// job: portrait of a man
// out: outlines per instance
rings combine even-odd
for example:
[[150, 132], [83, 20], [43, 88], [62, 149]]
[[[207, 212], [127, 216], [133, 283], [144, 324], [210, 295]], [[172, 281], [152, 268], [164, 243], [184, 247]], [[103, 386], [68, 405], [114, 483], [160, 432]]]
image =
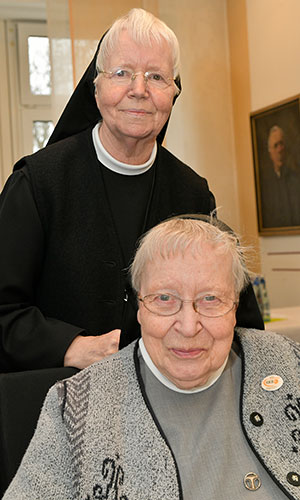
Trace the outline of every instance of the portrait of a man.
[[299, 103], [298, 99], [295, 104], [264, 112], [252, 118], [252, 127], [256, 181], [256, 189], [259, 225], [260, 232], [264, 234], [289, 231], [296, 232], [298, 225], [300, 233], [300, 136]]

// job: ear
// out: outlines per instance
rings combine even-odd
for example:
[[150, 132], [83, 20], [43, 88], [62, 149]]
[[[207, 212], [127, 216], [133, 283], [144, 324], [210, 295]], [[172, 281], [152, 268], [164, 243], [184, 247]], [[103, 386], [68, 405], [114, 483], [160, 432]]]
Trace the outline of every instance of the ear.
[[141, 325], [140, 316], [140, 307], [137, 312], [137, 319], [139, 324]]

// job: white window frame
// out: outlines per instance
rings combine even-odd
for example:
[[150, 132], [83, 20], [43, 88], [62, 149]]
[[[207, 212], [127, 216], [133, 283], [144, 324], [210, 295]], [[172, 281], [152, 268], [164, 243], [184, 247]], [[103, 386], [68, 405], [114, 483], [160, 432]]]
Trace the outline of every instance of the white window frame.
[[23, 134], [22, 133], [23, 147], [23, 151], [25, 155], [32, 154], [33, 150], [33, 136], [32, 132], [33, 126], [34, 121], [52, 121], [51, 111], [46, 108], [43, 109], [39, 108], [37, 109], [24, 109], [21, 114]]
[[28, 43], [28, 37], [33, 36], [48, 37], [47, 30], [47, 25], [44, 23], [40, 23], [18, 22], [17, 25], [18, 49], [20, 75], [19, 73], [20, 96], [22, 105], [26, 106], [29, 105], [37, 106], [42, 105], [50, 106], [51, 102], [51, 95], [39, 95], [31, 93], [30, 84], [29, 66]]

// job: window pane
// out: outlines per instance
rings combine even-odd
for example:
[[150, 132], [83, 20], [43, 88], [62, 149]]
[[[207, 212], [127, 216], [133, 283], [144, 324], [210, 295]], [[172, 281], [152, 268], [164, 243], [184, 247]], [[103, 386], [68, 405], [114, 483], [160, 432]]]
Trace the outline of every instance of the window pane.
[[45, 146], [54, 128], [53, 123], [52, 121], [34, 121], [33, 124], [33, 152], [35, 152]]
[[28, 39], [29, 72], [30, 78], [30, 88], [32, 93], [36, 95], [47, 95], [51, 94], [51, 72], [50, 65], [49, 42], [48, 37], [34, 36], [29, 36]]

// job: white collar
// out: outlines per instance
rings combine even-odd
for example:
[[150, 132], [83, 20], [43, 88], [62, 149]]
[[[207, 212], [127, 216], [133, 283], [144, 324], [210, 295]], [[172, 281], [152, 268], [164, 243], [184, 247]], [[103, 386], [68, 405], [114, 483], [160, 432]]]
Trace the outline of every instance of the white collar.
[[213, 385], [219, 378], [223, 372], [227, 362], [228, 356], [221, 367], [209, 377], [208, 381], [202, 386], [190, 389], [183, 390], [179, 388], [160, 372], [153, 362], [150, 356], [147, 351], [142, 338], [139, 341], [139, 346], [141, 354], [147, 366], [156, 378], [164, 385], [173, 391], [188, 394], [196, 393], [201, 392], [207, 389]]
[[99, 134], [99, 129], [101, 125], [101, 122], [98, 122], [92, 131], [93, 142], [98, 160], [106, 167], [110, 170], [116, 172], [116, 173], [130, 176], [142, 174], [149, 170], [154, 163], [157, 151], [157, 143], [155, 142], [152, 152], [148, 161], [143, 164], [139, 165], [133, 165], [121, 162], [112, 157], [105, 149], [100, 139]]

